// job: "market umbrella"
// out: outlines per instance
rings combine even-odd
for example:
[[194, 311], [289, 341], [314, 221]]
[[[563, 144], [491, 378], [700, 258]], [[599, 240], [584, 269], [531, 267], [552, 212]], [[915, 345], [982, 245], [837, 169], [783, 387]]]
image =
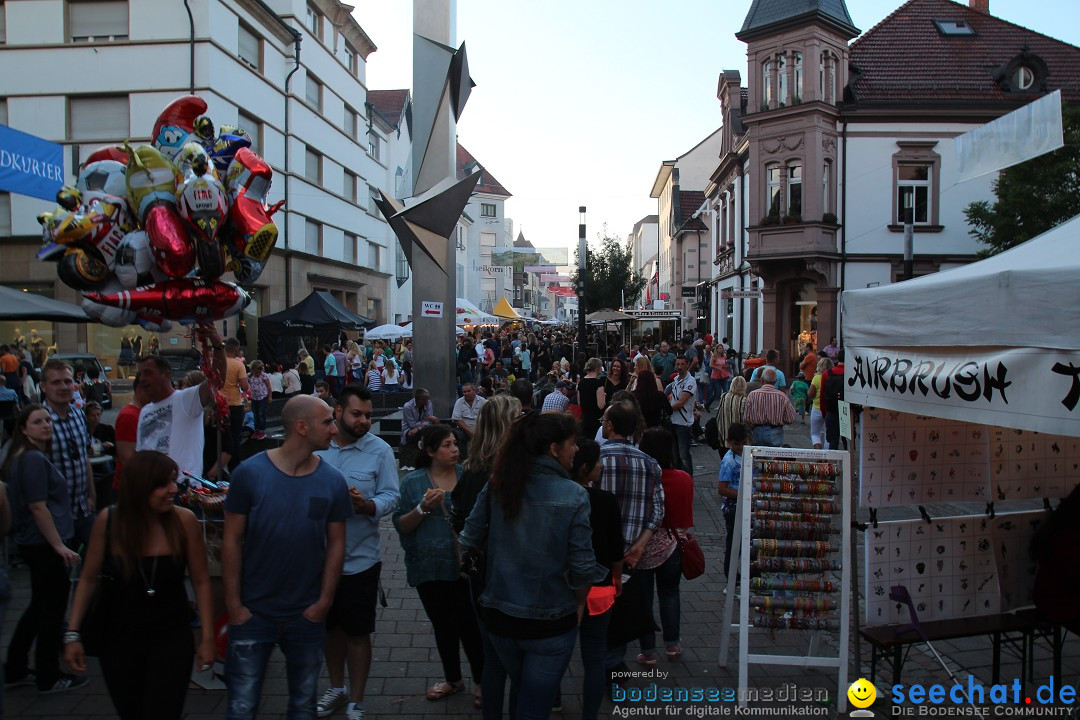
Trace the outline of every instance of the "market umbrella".
[[51, 299], [34, 293], [24, 292], [11, 288], [0, 286], [0, 319], [5, 321], [28, 320], [79, 322], [90, 322], [91, 320], [81, 308], [72, 304]]
[[588, 314], [586, 317], [587, 322], [592, 323], [601, 323], [621, 321], [628, 321], [636, 319], [632, 316], [615, 310], [605, 309]]
[[[412, 322], [410, 322], [403, 326], [402, 325], [402, 330], [406, 331], [406, 334], [402, 337], [412, 337], [412, 332], [413, 326]], [[456, 326], [456, 335], [464, 335], [468, 332], [463, 328], [459, 326]]]
[[412, 325], [410, 322], [407, 326], [402, 326], [395, 324], [385, 324], [372, 329], [365, 332], [365, 340], [392, 340], [405, 337], [412, 337]]

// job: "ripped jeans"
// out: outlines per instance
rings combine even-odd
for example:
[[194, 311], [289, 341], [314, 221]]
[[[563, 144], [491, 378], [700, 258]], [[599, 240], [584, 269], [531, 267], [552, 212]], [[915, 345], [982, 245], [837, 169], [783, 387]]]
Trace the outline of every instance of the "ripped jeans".
[[325, 623], [313, 623], [298, 613], [295, 617], [285, 620], [273, 619], [253, 613], [252, 617], [241, 625], [228, 625], [228, 646], [225, 670], [225, 681], [228, 687], [227, 720], [249, 720], [256, 717], [269, 657], [275, 645], [280, 647], [285, 657], [289, 696], [286, 718], [290, 720], [313, 720], [316, 716], [316, 693], [323, 660], [325, 632]]

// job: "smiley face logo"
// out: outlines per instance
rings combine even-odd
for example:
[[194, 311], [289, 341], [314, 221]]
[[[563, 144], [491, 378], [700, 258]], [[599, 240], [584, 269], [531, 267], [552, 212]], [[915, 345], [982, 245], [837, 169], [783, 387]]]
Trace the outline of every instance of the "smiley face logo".
[[875, 686], [864, 678], [860, 678], [850, 685], [847, 695], [848, 699], [852, 705], [858, 708], [866, 708], [873, 704], [876, 699], [876, 690]]

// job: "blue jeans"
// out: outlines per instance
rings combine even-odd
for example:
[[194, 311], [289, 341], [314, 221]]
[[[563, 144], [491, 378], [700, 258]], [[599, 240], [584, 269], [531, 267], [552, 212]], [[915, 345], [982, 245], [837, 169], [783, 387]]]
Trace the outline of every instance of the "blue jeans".
[[246, 720], [255, 718], [261, 698], [262, 688], [269, 657], [275, 645], [280, 647], [286, 659], [286, 672], [289, 690], [289, 701], [286, 716], [287, 720], [310, 720], [316, 718], [316, 697], [319, 677], [322, 666], [326, 623], [313, 623], [299, 614], [289, 620], [277, 620], [255, 614], [242, 625], [229, 625], [225, 678], [228, 690], [227, 720]]
[[691, 455], [691, 437], [690, 426], [686, 426], [674, 424], [672, 426], [676, 442], [678, 458], [680, 465], [679, 469], [683, 470], [692, 476], [694, 473]]
[[518, 720], [545, 720], [550, 717], [554, 699], [572, 655], [578, 630], [575, 628], [557, 636], [539, 639], [520, 639], [491, 634], [491, 641], [511, 681], [511, 696], [515, 701], [516, 709], [511, 707], [511, 714]]
[[754, 445], [763, 446], [779, 447], [783, 446], [784, 440], [784, 430], [783, 426], [774, 428], [767, 425], [758, 425], [753, 428], [752, 440]]
[[720, 398], [724, 391], [723, 387], [724, 381], [719, 379], [710, 379], [705, 405], [708, 406], [713, 402]]
[[[649, 606], [648, 613], [652, 613], [653, 584], [655, 584], [660, 613], [660, 621], [665, 645], [673, 645], [680, 641], [680, 582], [682, 574], [680, 550], [676, 547], [675, 551], [662, 565], [647, 573]], [[641, 650], [646, 653], [653, 651], [656, 646], [655, 633], [648, 633], [640, 638]]]
[[607, 671], [605, 667], [605, 659], [607, 652], [607, 635], [613, 610], [609, 610], [601, 615], [591, 615], [584, 617], [579, 627], [580, 644], [579, 649], [583, 666], [582, 720], [597, 720], [607, 682]]
[[254, 429], [257, 431], [265, 431], [267, 419], [266, 413], [269, 401], [266, 397], [260, 400], [252, 400], [251, 404], [254, 421]]

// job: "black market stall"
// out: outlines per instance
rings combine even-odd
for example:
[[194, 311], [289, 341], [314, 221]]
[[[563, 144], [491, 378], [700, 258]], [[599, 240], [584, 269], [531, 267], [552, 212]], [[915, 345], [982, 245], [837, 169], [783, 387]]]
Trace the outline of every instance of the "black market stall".
[[337, 342], [340, 331], [359, 331], [374, 325], [374, 321], [347, 308], [327, 291], [314, 291], [300, 302], [280, 312], [262, 317], [259, 321], [259, 356], [271, 362], [294, 362], [301, 340], [311, 342], [310, 349]]

